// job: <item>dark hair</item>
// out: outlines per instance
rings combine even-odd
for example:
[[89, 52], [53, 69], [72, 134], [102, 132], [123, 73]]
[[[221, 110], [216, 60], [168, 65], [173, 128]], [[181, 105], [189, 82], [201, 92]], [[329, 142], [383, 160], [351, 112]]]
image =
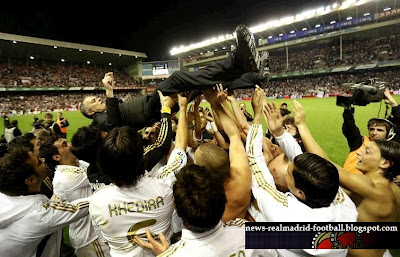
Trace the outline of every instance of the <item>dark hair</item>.
[[388, 122], [391, 122], [384, 119], [378, 118], [373, 118], [368, 121], [367, 126], [368, 129], [373, 126], [384, 126], [386, 129], [387, 134], [388, 134], [390, 129], [391, 129], [392, 125]]
[[28, 190], [25, 180], [32, 175], [37, 174], [32, 166], [26, 162], [29, 158], [29, 149], [25, 147], [15, 147], [8, 153], [4, 157], [0, 158], [0, 191], [8, 195], [16, 195], [27, 194]]
[[59, 154], [57, 147], [53, 144], [62, 136], [58, 135], [53, 135], [47, 138], [41, 143], [39, 151], [39, 157], [44, 158], [47, 165], [51, 171], [54, 171], [56, 166], [59, 165], [57, 161], [53, 159], [53, 156]]
[[290, 114], [292, 112], [290, 111], [289, 110], [284, 108], [280, 108], [280, 113], [282, 117], [283, 115], [283, 117]]
[[225, 181], [225, 179], [229, 177], [230, 173], [230, 166], [229, 157], [226, 151], [222, 148], [213, 143], [202, 143], [197, 149], [196, 151], [200, 151], [202, 152], [200, 160], [196, 159], [197, 165], [204, 167], [210, 171], [211, 171], [219, 176], [221, 180]]
[[34, 147], [34, 146], [31, 141], [36, 138], [34, 134], [30, 132], [28, 132], [21, 136], [15, 137], [9, 144], [9, 152], [12, 148], [16, 147], [21, 146], [27, 147], [30, 151], [33, 151]]
[[143, 153], [143, 147], [140, 135], [133, 128], [126, 126], [118, 127], [111, 130], [103, 141], [97, 153], [97, 160], [96, 162], [99, 169], [113, 181], [113, 183], [120, 187], [125, 186], [134, 186], [145, 171]]
[[53, 114], [49, 112], [45, 114], [45, 117], [47, 117], [51, 119], [53, 119]]
[[76, 131], [71, 140], [72, 148], [71, 146], [71, 151], [78, 159], [83, 160], [95, 166], [97, 150], [99, 149], [103, 139], [101, 135], [102, 130], [98, 127], [94, 126], [85, 126], [81, 127]]
[[383, 176], [390, 181], [393, 181], [396, 177], [396, 176], [400, 175], [400, 143], [396, 141], [388, 141], [380, 139], [376, 139], [378, 140], [374, 140], [374, 141], [380, 150], [381, 154], [382, 157], [387, 160], [391, 162], [391, 166], [383, 172]]
[[339, 174], [337, 168], [332, 163], [317, 155], [310, 153], [304, 153], [295, 157], [293, 175], [296, 188], [302, 190], [305, 194], [305, 204], [312, 208], [328, 207], [332, 202], [336, 196], [339, 188]]
[[205, 232], [215, 227], [219, 222], [223, 215], [225, 209], [225, 205], [227, 201], [225, 193], [224, 184], [214, 173], [198, 165], [192, 164], [184, 167], [176, 176], [176, 181], [173, 186], [174, 203], [175, 203], [177, 213], [182, 219], [184, 225], [190, 230], [194, 232]]
[[294, 117], [292, 116], [288, 116], [284, 117], [282, 122], [284, 126], [285, 125], [292, 125], [296, 127], [297, 128], [296, 124], [295, 123]]

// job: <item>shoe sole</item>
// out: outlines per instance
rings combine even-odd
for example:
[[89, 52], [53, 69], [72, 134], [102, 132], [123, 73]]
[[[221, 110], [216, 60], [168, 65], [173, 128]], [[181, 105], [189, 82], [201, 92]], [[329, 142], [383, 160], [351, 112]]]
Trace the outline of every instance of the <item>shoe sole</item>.
[[249, 60], [250, 70], [254, 72], [259, 72], [259, 67], [258, 54], [256, 48], [254, 36], [250, 31], [249, 28], [244, 25], [239, 25], [236, 29], [236, 40], [237, 46], [245, 45], [248, 52], [247, 53], [249, 57]]

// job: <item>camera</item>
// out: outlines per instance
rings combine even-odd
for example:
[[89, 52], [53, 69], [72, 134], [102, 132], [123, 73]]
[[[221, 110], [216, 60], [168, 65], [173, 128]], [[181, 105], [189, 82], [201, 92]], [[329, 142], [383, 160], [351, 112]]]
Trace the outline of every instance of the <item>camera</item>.
[[386, 82], [380, 81], [375, 78], [371, 78], [364, 82], [358, 83], [344, 83], [343, 85], [348, 89], [347, 92], [351, 92], [352, 96], [338, 95], [336, 99], [336, 105], [345, 107], [353, 105], [364, 106], [372, 102], [379, 102], [384, 99], [384, 91], [386, 87]]
[[38, 129], [43, 128], [43, 125], [40, 121], [39, 123], [39, 118], [35, 116], [33, 119], [35, 120], [32, 122], [32, 127], [33, 125], [34, 129]]

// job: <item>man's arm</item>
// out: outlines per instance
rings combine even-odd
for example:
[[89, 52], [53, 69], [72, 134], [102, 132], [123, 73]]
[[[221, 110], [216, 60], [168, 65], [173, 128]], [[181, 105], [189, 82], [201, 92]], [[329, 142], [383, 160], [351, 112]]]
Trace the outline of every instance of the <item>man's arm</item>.
[[106, 112], [99, 115], [95, 114], [93, 122], [94, 123], [100, 126], [103, 130], [108, 131], [112, 130], [112, 129], [121, 125], [121, 115], [119, 107], [119, 102], [118, 98], [114, 97], [113, 90], [114, 85], [115, 87], [115, 82], [113, 76], [113, 72], [107, 72], [102, 80], [103, 85], [105, 89], [106, 97]]
[[[340, 166], [332, 162], [337, 168], [339, 172], [339, 183], [343, 188], [359, 195], [363, 197], [371, 197], [374, 193], [371, 191], [375, 188], [372, 182], [368, 177], [361, 174], [356, 174], [350, 173]], [[318, 155], [325, 159], [330, 161], [327, 155], [324, 151], [315, 140], [312, 135], [306, 124], [305, 119], [305, 113], [302, 105], [295, 100], [293, 110], [295, 114], [295, 122], [300, 134], [307, 152], [313, 153]]]
[[186, 149], [188, 144], [188, 135], [187, 122], [186, 111], [188, 103], [188, 99], [190, 99], [190, 95], [182, 94], [178, 94], [178, 102], [180, 107], [176, 135], [175, 143], [175, 147], [170, 156], [166, 165], [161, 168], [157, 172], [157, 178], [163, 179], [166, 178], [173, 182], [175, 180], [175, 176], [171, 176], [178, 172], [186, 165], [187, 161]]
[[226, 206], [228, 206], [224, 213], [223, 220], [233, 220], [236, 218], [244, 218], [245, 213], [251, 199], [251, 174], [246, 152], [238, 129], [235, 123], [226, 112], [217, 98], [217, 92], [211, 89], [209, 89], [204, 91], [204, 95], [211, 105], [213, 109], [218, 116], [225, 132], [230, 141], [229, 149], [230, 171], [230, 175], [227, 181], [225, 181], [225, 189], [228, 201]]
[[268, 103], [264, 105], [264, 109], [263, 111], [266, 118], [267, 124], [270, 131], [283, 151], [290, 161], [293, 161], [296, 156], [302, 153], [301, 147], [293, 137], [289, 133], [284, 131], [283, 126], [283, 118], [280, 113], [280, 110], [273, 104]]
[[162, 157], [166, 155], [169, 151], [171, 146], [173, 133], [172, 129], [171, 120], [171, 108], [175, 105], [176, 101], [170, 96], [163, 96], [159, 90], [160, 99], [162, 108], [160, 109], [161, 115], [161, 124], [160, 131], [156, 140], [155, 143], [150, 145], [145, 148], [143, 153], [145, 162], [145, 170], [149, 171], [159, 162]]
[[346, 137], [350, 151], [351, 152], [357, 149], [362, 145], [363, 141], [363, 137], [358, 127], [356, 126], [354, 116], [354, 111], [355, 111], [354, 107], [345, 107], [342, 115], [343, 117], [342, 134]]
[[65, 202], [61, 202], [49, 201], [43, 204], [43, 216], [44, 224], [43, 228], [47, 230], [48, 234], [58, 230], [73, 222], [78, 220], [88, 215], [89, 215], [89, 203], [88, 198], [82, 198], [70, 203]]
[[262, 148], [263, 129], [261, 123], [263, 103], [263, 99], [265, 95], [260, 87], [256, 89], [253, 95], [252, 104], [254, 112], [254, 119], [247, 136], [246, 151], [248, 154], [248, 162], [249, 162], [252, 175], [252, 193], [257, 202], [258, 207], [263, 216], [266, 221], [270, 221], [285, 220], [284, 216], [287, 212], [288, 200], [285, 194], [277, 190], [273, 177], [269, 170], [263, 155]]
[[[225, 139], [219, 131], [214, 119], [211, 115], [209, 110], [207, 108], [206, 111], [204, 113], [204, 117], [210, 122], [212, 129], [212, 133], [218, 145], [224, 149], [229, 149], [229, 145], [225, 140]], [[216, 116], [215, 114], [214, 116]]]
[[224, 110], [225, 112], [234, 123], [236, 126], [238, 130], [243, 143], [247, 142], [246, 141], [246, 134], [243, 130], [241, 125], [232, 112], [228, 104], [227, 99], [227, 91], [225, 90], [223, 90], [222, 84], [219, 84], [217, 85], [218, 91], [217, 97], [220, 104]]
[[240, 124], [242, 128], [245, 131], [246, 135], [250, 127], [244, 114], [241, 110], [235, 96], [233, 92], [229, 92], [228, 90], [228, 98], [227, 96], [228, 101], [230, 101], [232, 108], [234, 114], [236, 118]]
[[195, 132], [194, 136], [198, 141], [204, 139], [202, 138], [201, 125], [201, 120], [199, 110], [200, 101], [200, 96], [198, 96], [194, 101], [194, 106], [195, 124], [194, 130]]
[[390, 93], [389, 89], [387, 87], [384, 92], [385, 98], [384, 102], [385, 100], [386, 105], [391, 107], [391, 114], [388, 118], [395, 126], [394, 131], [396, 134], [393, 139], [399, 142], [400, 142], [400, 107], [397, 102]]

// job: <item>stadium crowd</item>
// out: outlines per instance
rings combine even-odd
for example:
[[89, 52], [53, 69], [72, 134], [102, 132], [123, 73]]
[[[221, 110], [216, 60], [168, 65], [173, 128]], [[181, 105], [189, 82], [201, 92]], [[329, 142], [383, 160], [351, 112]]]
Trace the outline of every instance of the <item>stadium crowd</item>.
[[282, 50], [271, 50], [271, 63], [275, 64], [271, 68], [272, 73], [282, 73], [290, 71], [303, 71], [316, 69], [331, 68], [353, 65], [376, 63], [380, 61], [400, 60], [399, 42], [400, 34], [395, 34], [379, 38], [356, 40], [343, 40], [342, 51], [342, 59], [340, 59], [340, 47], [338, 42], [320, 43], [309, 43], [302, 46], [297, 46], [293, 48], [289, 48], [287, 61], [286, 52]]
[[[42, 87], [46, 88], [51, 87], [97, 87], [101, 86], [98, 81], [98, 77], [100, 76], [110, 69], [110, 67], [102, 67], [86, 65], [70, 64], [57, 64], [49, 62], [48, 63], [40, 62], [33, 60], [22, 62], [18, 59], [11, 59], [6, 62], [0, 62], [0, 87], [14, 88], [17, 87], [32, 87], [30, 88]], [[140, 86], [142, 82], [138, 79], [135, 79], [130, 76], [124, 71], [117, 67], [112, 67], [111, 70], [115, 71], [120, 87], [133, 86]]]
[[[192, 73], [177, 72], [157, 87], [157, 91], [145, 96], [136, 96], [121, 102], [114, 93], [117, 78], [110, 72], [106, 73], [101, 81], [106, 94], [76, 94], [73, 99], [84, 117], [92, 120], [91, 125], [79, 128], [69, 142], [58, 132], [51, 128], [39, 128], [9, 140], [4, 156], [0, 158], [0, 240], [0, 256], [60, 256], [63, 228], [68, 227], [70, 243], [76, 256], [267, 256], [366, 256], [387, 257], [392, 255], [388, 249], [348, 249], [349, 245], [341, 245], [340, 238], [328, 236], [333, 248], [342, 249], [250, 249], [245, 247], [245, 222], [397, 222], [400, 218], [400, 190], [397, 184], [400, 173], [400, 144], [399, 140], [400, 108], [387, 87], [384, 92], [384, 101], [392, 111], [389, 119], [372, 119], [368, 124], [368, 136], [362, 136], [354, 121], [354, 106], [345, 106], [343, 116], [343, 133], [349, 144], [349, 164], [361, 174], [355, 174], [332, 162], [312, 136], [305, 118], [307, 114], [300, 103], [295, 100], [292, 113], [286, 112], [267, 101], [267, 92], [257, 85], [246, 86], [251, 97], [251, 111], [238, 105], [234, 88], [224, 89], [223, 85], [213, 81], [225, 76], [227, 83], [246, 74], [258, 76], [260, 80], [265, 79], [266, 59], [254, 66], [256, 58], [255, 46], [248, 28], [239, 25], [236, 52], [220, 63]], [[210, 104], [210, 108], [200, 109], [201, 96]], [[269, 136], [264, 135], [262, 120], [267, 123]], [[311, 81], [307, 90], [317, 90]], [[232, 70], [241, 70], [236, 74], [232, 75]], [[251, 120], [246, 112], [252, 112]]]

